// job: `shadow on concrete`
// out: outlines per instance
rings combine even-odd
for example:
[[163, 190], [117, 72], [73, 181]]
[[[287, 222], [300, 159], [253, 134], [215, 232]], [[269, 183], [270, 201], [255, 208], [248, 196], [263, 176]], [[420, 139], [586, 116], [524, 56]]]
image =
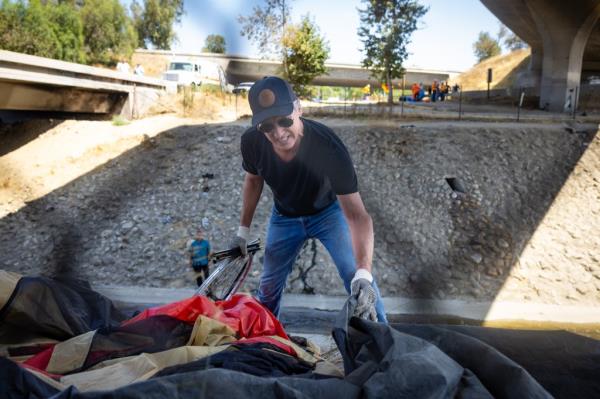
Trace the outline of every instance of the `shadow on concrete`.
[[95, 114], [56, 112], [33, 111], [10, 111], [0, 110], [0, 157], [15, 150], [33, 140], [44, 133], [59, 125], [66, 120], [91, 120], [100, 121], [112, 119], [112, 115], [106, 114]]
[[520, 74], [528, 71], [528, 67], [531, 59], [531, 55], [526, 57], [507, 74], [496, 84], [493, 85], [493, 88], [505, 88], [518, 87], [517, 82]]
[[[550, 156], [544, 150], [530, 151], [524, 141], [523, 148], [507, 148], [505, 138], [489, 136], [490, 144], [474, 144], [477, 135], [463, 137], [463, 141], [435, 147], [422, 132], [399, 134], [386, 141], [385, 129], [373, 129], [364, 132], [378, 148], [397, 150], [396, 157], [402, 158], [393, 165], [398, 172], [396, 192], [408, 202], [394, 204], [395, 208], [363, 191], [363, 197], [373, 218], [377, 236], [375, 252], [383, 251], [401, 267], [388, 271], [378, 269], [378, 275], [400, 273], [407, 283], [397, 295], [428, 299], [444, 299], [461, 298], [476, 301], [495, 299], [529, 241], [546, 215], [564, 184], [596, 135], [596, 129], [576, 133], [574, 129], [555, 133], [569, 138], [555, 142], [570, 145], [553, 150]], [[380, 162], [395, 162], [390, 158], [367, 149], [371, 160], [380, 158]], [[424, 165], [415, 161], [424, 159], [413, 153], [429, 153], [434, 161]], [[437, 252], [436, 258], [424, 248], [432, 246], [432, 241], [435, 248], [446, 248]], [[421, 215], [415, 219], [410, 213], [402, 214], [405, 207]], [[463, 163], [445, 162], [444, 158], [457, 158]], [[369, 168], [379, 170], [382, 166], [372, 161]], [[513, 126], [510, 134], [519, 134], [520, 130]], [[412, 142], [411, 150], [401, 143]], [[411, 308], [414, 313], [427, 313]], [[456, 185], [456, 178], [460, 178], [460, 187]], [[400, 218], [391, 217], [395, 211]], [[384, 286], [386, 282], [380, 280], [379, 285]]]
[[[339, 317], [339, 311], [301, 308], [302, 307], [286, 307], [282, 309], [280, 319], [286, 330], [298, 333], [329, 334], [334, 326], [337, 317]], [[474, 326], [481, 325], [481, 321], [477, 320], [458, 317], [449, 315], [445, 316], [441, 315], [421, 314], [402, 315], [394, 314], [388, 317], [388, 323], [431, 324], [458, 325], [467, 325]], [[144, 310], [139, 307], [123, 307], [127, 311], [133, 311], [138, 312]]]
[[0, 120], [0, 157], [13, 151], [35, 139], [42, 134], [62, 123], [62, 120], [49, 118], [39, 119], [9, 123], [5, 123]]
[[[0, 219], [0, 253], [5, 254], [0, 261], [0, 268], [28, 274], [75, 277], [93, 280], [94, 271], [105, 268], [112, 273], [127, 266], [129, 258], [142, 259], [146, 262], [161, 262], [163, 259], [148, 259], [143, 246], [150, 245], [158, 247], [168, 245], [157, 237], [145, 237], [142, 230], [134, 240], [140, 245], [130, 251], [120, 252], [133, 237], [119, 237], [123, 244], [118, 248], [112, 248], [104, 256], [90, 255], [95, 247], [108, 237], [101, 236], [104, 231], [119, 232], [123, 219], [131, 217], [132, 205], [138, 197], [149, 192], [166, 200], [170, 197], [169, 192], [178, 182], [173, 180], [173, 169], [190, 170], [199, 166], [195, 161], [202, 162], [192, 151], [200, 148], [205, 140], [215, 140], [219, 132], [211, 132], [209, 125], [181, 126], [167, 131], [153, 138], [148, 138], [140, 145], [45, 196], [29, 203], [17, 212]], [[197, 223], [198, 215], [182, 215], [165, 204], [158, 207], [155, 223], [170, 229], [176, 223], [188, 224], [190, 228]], [[197, 201], [204, 186], [190, 192], [189, 202]], [[239, 152], [239, 144], [231, 142], [231, 154]], [[174, 151], [184, 152], [177, 160], [173, 156]], [[240, 126], [235, 134], [244, 131]], [[186, 270], [182, 268], [180, 274], [184, 275]], [[153, 280], [150, 274], [147, 280]]]

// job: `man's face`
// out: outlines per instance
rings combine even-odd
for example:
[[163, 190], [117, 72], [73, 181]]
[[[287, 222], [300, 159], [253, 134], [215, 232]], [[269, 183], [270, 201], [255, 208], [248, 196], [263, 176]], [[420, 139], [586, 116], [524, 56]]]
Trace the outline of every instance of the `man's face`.
[[196, 239], [198, 240], [202, 240], [203, 238], [203, 231], [197, 231], [196, 235]]
[[258, 129], [262, 132], [271, 143], [275, 150], [283, 151], [284, 152], [293, 150], [303, 134], [303, 128], [301, 120], [300, 122], [301, 110], [294, 109], [291, 115], [285, 116], [280, 116], [269, 118], [258, 125]]

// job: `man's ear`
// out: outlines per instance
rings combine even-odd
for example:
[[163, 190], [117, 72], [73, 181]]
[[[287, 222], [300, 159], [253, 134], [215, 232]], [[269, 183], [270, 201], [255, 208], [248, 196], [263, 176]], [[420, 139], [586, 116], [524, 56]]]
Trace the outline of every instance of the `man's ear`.
[[298, 100], [297, 105], [298, 116], [302, 116], [303, 112], [302, 106], [300, 102]]

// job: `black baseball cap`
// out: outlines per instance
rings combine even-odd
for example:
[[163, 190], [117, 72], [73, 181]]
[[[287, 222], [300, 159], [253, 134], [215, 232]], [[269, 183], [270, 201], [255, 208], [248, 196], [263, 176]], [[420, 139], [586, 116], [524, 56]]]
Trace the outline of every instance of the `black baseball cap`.
[[267, 119], [276, 116], [286, 116], [292, 113], [294, 106], [294, 102], [297, 98], [291, 86], [284, 80], [275, 76], [267, 76], [253, 84], [249, 91], [248, 98], [253, 115], [252, 120], [252, 125], [256, 126]]

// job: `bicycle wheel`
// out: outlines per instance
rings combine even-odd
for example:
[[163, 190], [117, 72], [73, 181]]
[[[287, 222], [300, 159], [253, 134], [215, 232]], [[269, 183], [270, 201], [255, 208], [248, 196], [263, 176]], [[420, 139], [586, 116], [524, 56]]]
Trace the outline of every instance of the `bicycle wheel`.
[[260, 248], [259, 242], [255, 242], [248, 246], [249, 251], [247, 256], [235, 255], [237, 251], [221, 251], [215, 259], [220, 259], [216, 264], [216, 268], [196, 291], [196, 295], [201, 295], [206, 296], [214, 300], [227, 300], [240, 288], [248, 273], [252, 265], [253, 255]]

